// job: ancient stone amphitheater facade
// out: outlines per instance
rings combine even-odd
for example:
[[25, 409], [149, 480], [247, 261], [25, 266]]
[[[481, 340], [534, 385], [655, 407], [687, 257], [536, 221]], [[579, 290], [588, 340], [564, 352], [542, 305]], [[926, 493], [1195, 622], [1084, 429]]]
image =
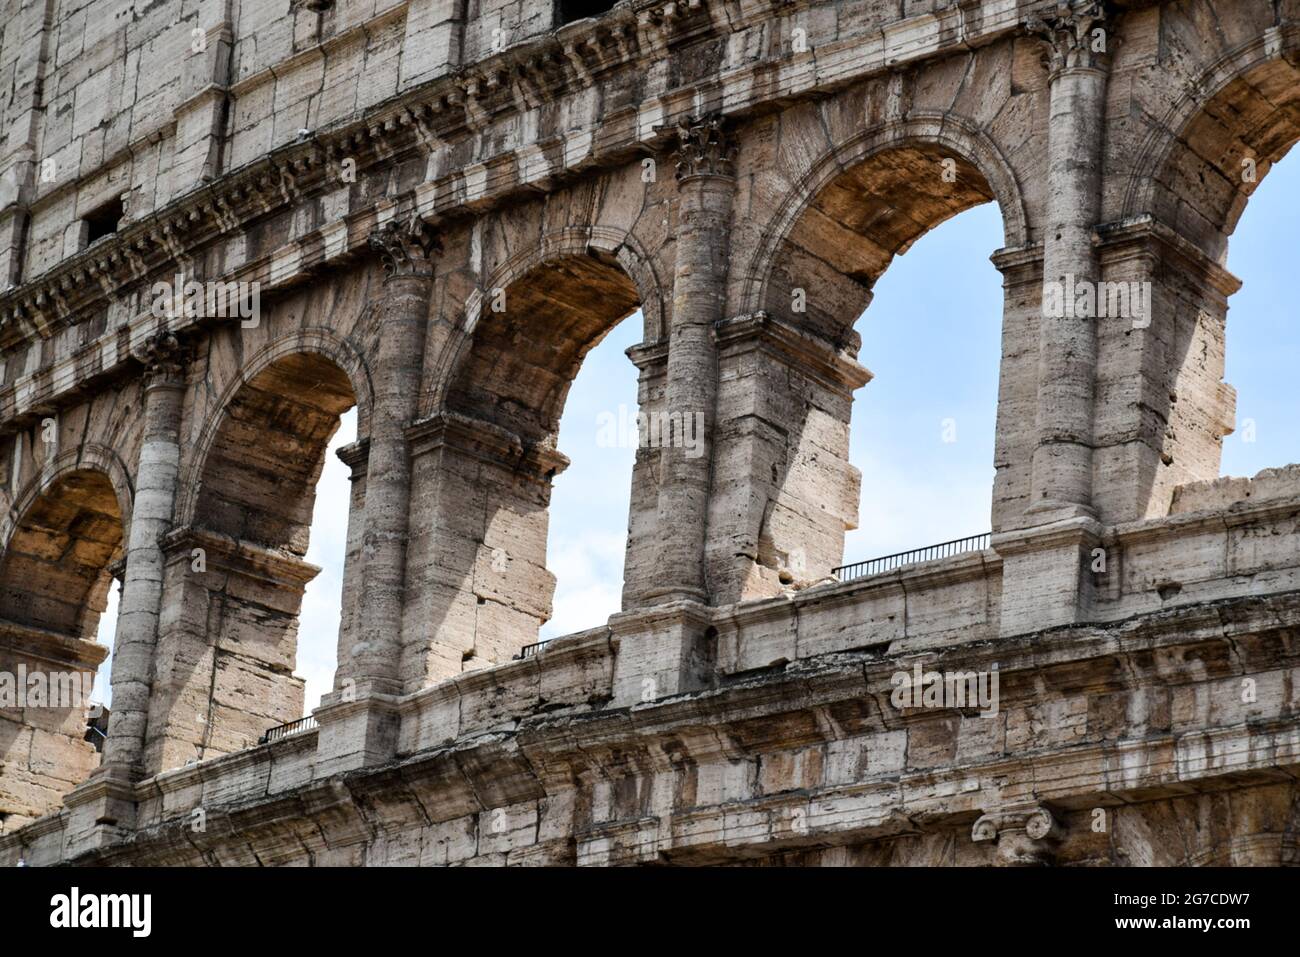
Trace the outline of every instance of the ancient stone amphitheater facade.
[[[93, 671], [107, 651], [93, 640], [112, 578], [122, 581], [107, 739], [97, 755], [79, 707], [0, 709], [0, 862], [247, 864], [999, 863], [1293, 863], [1300, 831], [1300, 469], [1220, 481], [1221, 439], [1234, 428], [1234, 390], [1223, 382], [1227, 241], [1255, 185], [1300, 136], [1300, 0], [1056, 3], [1018, 0], [376, 0], [3, 0], [0, 82], [0, 672]], [[892, 258], [937, 223], [985, 201], [998, 204], [1006, 238], [993, 257], [1005, 286], [991, 538], [978, 548], [841, 582], [831, 577], [857, 518], [859, 475], [847, 461], [851, 397], [869, 380], [852, 327]], [[552, 479], [568, 463], [554, 441], [567, 390], [585, 354], [615, 323], [640, 309], [645, 334], [633, 350], [641, 410], [670, 425], [702, 415], [703, 455], [670, 441], [639, 449], [632, 478], [623, 607], [605, 626], [532, 648], [551, 607], [546, 515]], [[341, 413], [356, 406], [359, 439], [340, 453], [353, 475], [337, 678], [310, 727], [258, 740], [303, 715], [303, 682], [292, 673], [314, 487]], [[998, 706], [897, 704], [898, 674], [997, 675]], [[1051, 284], [1149, 291], [1151, 308], [1137, 318], [1043, 308]]]

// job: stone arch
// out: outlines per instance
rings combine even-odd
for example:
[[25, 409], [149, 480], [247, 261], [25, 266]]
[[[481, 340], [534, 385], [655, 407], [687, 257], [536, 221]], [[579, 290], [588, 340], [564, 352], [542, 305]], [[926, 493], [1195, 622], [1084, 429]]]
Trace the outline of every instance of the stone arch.
[[[497, 266], [468, 298], [452, 337], [435, 360], [418, 435], [413, 442], [413, 487], [429, 491], [414, 496], [407, 561], [409, 599], [404, 619], [404, 671], [408, 691], [465, 669], [509, 660], [523, 646], [536, 642], [539, 628], [550, 618], [555, 579], [547, 568], [548, 511], [552, 480], [569, 462], [556, 448], [559, 419], [569, 388], [585, 355], [620, 321], [641, 308], [647, 342], [663, 338], [663, 297], [651, 262], [632, 236], [612, 227], [590, 226], [554, 231]], [[651, 536], [636, 503], [648, 515], [654, 508], [648, 459], [640, 455], [634, 472], [628, 555]], [[502, 312], [491, 311], [494, 289], [505, 290]]]
[[[1271, 48], [1276, 41], [1278, 50], [1300, 46], [1300, 27], [1292, 26], [1271, 37], [1263, 33], [1235, 47], [1207, 66], [1150, 129], [1140, 147], [1124, 192], [1120, 219], [1127, 221], [1148, 214], [1199, 246], [1208, 257], [1221, 265], [1226, 261], [1227, 242], [1251, 194], [1271, 168], [1300, 138], [1300, 68]], [[1243, 179], [1241, 161], [1249, 156], [1255, 163], [1255, 179]]]
[[[618, 268], [632, 284], [643, 319], [643, 342], [656, 342], [664, 337], [664, 290], [650, 257], [634, 235], [616, 227], [596, 225], [584, 227], [571, 227], [546, 233], [533, 245], [525, 247], [498, 266], [466, 298], [464, 308], [455, 321], [456, 334], [438, 356], [421, 408], [421, 417], [427, 416], [444, 406], [453, 377], [473, 343], [473, 338], [484, 309], [491, 307], [491, 289], [507, 289], [516, 286], [539, 269], [567, 260], [582, 261], [590, 258], [602, 266]], [[608, 275], [608, 270], [596, 267], [596, 272]]]
[[181, 495], [178, 501], [176, 526], [183, 527], [192, 524], [201, 488], [201, 477], [219, 430], [225, 420], [225, 412], [241, 389], [275, 363], [295, 355], [318, 356], [330, 362], [347, 376], [357, 409], [357, 433], [359, 442], [369, 434], [369, 421], [374, 392], [368, 365], [363, 354], [349, 341], [324, 328], [308, 328], [277, 339], [253, 355], [224, 387], [195, 444], [195, 452], [183, 474], [180, 485]]
[[[1009, 249], [1028, 245], [1030, 237], [1023, 198], [1013, 170], [994, 141], [970, 121], [950, 113], [916, 114], [901, 122], [862, 131], [824, 152], [796, 182], [764, 231], [742, 283], [741, 314], [771, 311], [773, 273], [782, 248], [789, 242], [798, 223], [837, 180], [870, 166], [873, 160], [909, 150], [938, 164], [950, 151], [957, 162], [957, 185], [965, 187], [967, 203], [950, 206], [946, 216], [919, 224], [920, 230], [903, 232], [900, 245], [883, 251], [875, 263], [863, 262], [865, 278], [872, 282], [883, 272], [892, 256], [905, 250], [928, 229], [974, 204], [996, 200], [1003, 217], [1005, 244]], [[973, 199], [982, 190], [985, 198]]]
[[146, 764], [164, 771], [193, 759], [230, 753], [255, 745], [265, 730], [303, 716], [304, 681], [296, 675], [299, 615], [306, 586], [321, 569], [305, 561], [317, 487], [329, 443], [344, 412], [361, 402], [359, 433], [370, 406], [370, 383], [361, 359], [345, 342], [320, 330], [306, 330], [270, 344], [255, 355], [223, 391], [220, 404], [205, 425], [189, 472], [187, 497], [178, 509], [177, 529], [165, 540], [165, 601], [146, 745]]
[[[718, 602], [779, 595], [784, 587], [822, 582], [843, 559], [845, 533], [858, 525], [860, 473], [849, 461], [849, 426], [854, 392], [871, 378], [857, 361], [860, 338], [853, 326], [870, 303], [873, 285], [894, 259], [932, 228], [975, 205], [996, 201], [1002, 214], [1005, 246], [1027, 247], [1031, 232], [1016, 175], [994, 141], [971, 121], [949, 114], [917, 112], [902, 120], [849, 135], [809, 162], [764, 227], [754, 255], [733, 287], [739, 311], [722, 328], [718, 343], [724, 378], [780, 381], [786, 393], [779, 409], [766, 409], [764, 430], [749, 428], [744, 400], [720, 408], [718, 457], [754, 464], [745, 482], [715, 498], [710, 511], [710, 578]], [[1003, 335], [1024, 325], [1007, 292], [1002, 323]], [[1003, 383], [1033, 381], [1007, 373], [1006, 361], [1034, 364], [1036, 359], [1004, 358]], [[1004, 470], [995, 481], [1005, 486], [1028, 479]], [[1011, 497], [995, 489], [994, 501]], [[747, 392], [731, 387], [741, 400]]]
[[[1224, 437], [1235, 431], [1237, 391], [1225, 381], [1228, 303], [1241, 282], [1226, 269], [1229, 241], [1250, 198], [1271, 169], [1300, 139], [1300, 67], [1294, 51], [1300, 46], [1300, 27], [1261, 32], [1208, 63], [1147, 133], [1125, 182], [1117, 220], [1103, 229], [1121, 278], [1149, 280], [1152, 292], [1154, 334], [1147, 337], [1142, 362], [1149, 385], [1140, 400], [1130, 405], [1142, 414], [1128, 413], [1118, 405], [1100, 412], [1120, 421], [1104, 427], [1118, 435], [1123, 429], [1143, 436], [1142, 460], [1135, 472], [1142, 480], [1112, 505], [1099, 490], [1095, 498], [1103, 514], [1122, 518], [1166, 515], [1180, 486], [1219, 478]], [[1098, 369], [1117, 368], [1111, 357], [1135, 353], [1130, 342], [1117, 342], [1111, 353], [1100, 352]], [[1140, 243], [1149, 266], [1137, 267], [1126, 249]], [[1253, 165], [1253, 178], [1243, 175], [1247, 158]]]
[[85, 780], [98, 763], [96, 748], [85, 740], [87, 713], [96, 671], [108, 655], [108, 649], [94, 639], [113, 576], [112, 567], [123, 555], [132, 493], [127, 472], [113, 450], [91, 444], [59, 453], [23, 490], [6, 520], [0, 553], [0, 671], [9, 676], [28, 694], [32, 676], [44, 676], [44, 704], [15, 707], [8, 702], [0, 719], [0, 822], [7, 829], [57, 809], [66, 794]]
[[134, 487], [131, 472], [116, 450], [97, 442], [88, 442], [64, 449], [44, 464], [39, 473], [24, 486], [15, 497], [6, 515], [0, 518], [0, 552], [7, 550], [12, 535], [20, 518], [40, 496], [46, 493], [54, 483], [71, 472], [84, 470], [102, 473], [111, 484], [117, 499], [124, 531], [129, 534], [130, 518], [134, 500]]

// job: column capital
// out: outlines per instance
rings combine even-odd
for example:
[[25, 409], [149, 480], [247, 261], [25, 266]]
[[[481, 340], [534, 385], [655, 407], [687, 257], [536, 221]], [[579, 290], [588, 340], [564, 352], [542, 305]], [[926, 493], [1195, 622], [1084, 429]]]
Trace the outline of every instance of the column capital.
[[1051, 864], [1062, 830], [1049, 810], [1040, 804], [999, 810], [984, 814], [973, 824], [972, 841], [976, 843], [995, 842], [995, 863], [1002, 866]]
[[432, 260], [440, 250], [440, 245], [431, 228], [421, 217], [415, 215], [405, 220], [393, 219], [371, 231], [368, 240], [368, 245], [379, 253], [388, 278], [428, 277], [432, 275]]
[[677, 146], [672, 157], [676, 167], [676, 176], [678, 183], [698, 176], [734, 177], [734, 159], [737, 148], [734, 138], [730, 135], [722, 118], [716, 114], [702, 117], [679, 121], [677, 128]]
[[1053, 14], [1043, 18], [1032, 18], [1025, 23], [1027, 32], [1041, 41], [1043, 46], [1044, 62], [1052, 79], [1069, 70], [1101, 70], [1109, 67], [1109, 45], [1115, 41], [1107, 29], [1110, 22], [1106, 3], [1102, 0], [1060, 0]]
[[142, 351], [141, 358], [145, 366], [145, 375], [146, 387], [161, 386], [180, 386], [183, 382], [188, 355], [185, 345], [175, 333], [164, 329], [151, 336], [146, 340]]

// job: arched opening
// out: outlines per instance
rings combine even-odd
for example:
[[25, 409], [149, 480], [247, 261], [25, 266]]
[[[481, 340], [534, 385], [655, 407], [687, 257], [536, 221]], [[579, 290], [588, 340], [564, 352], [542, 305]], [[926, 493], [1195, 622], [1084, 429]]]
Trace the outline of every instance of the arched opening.
[[111, 568], [122, 556], [124, 532], [122, 510], [110, 477], [96, 470], [80, 469], [59, 476], [35, 498], [20, 518], [0, 558], [0, 825], [6, 830], [60, 807], [64, 796], [84, 780], [99, 763], [97, 750], [86, 738], [86, 719], [98, 666], [107, 658], [108, 649], [94, 641], [112, 580]]
[[[961, 213], [999, 198], [980, 168], [947, 140], [919, 135], [901, 143], [839, 151], [814, 170], [802, 205], [777, 217], [787, 224], [771, 244], [770, 264], [757, 299], [764, 321], [720, 339], [724, 375], [746, 376], [755, 367], [784, 393], [752, 428], [723, 427], [718, 455], [753, 463], [752, 485], [767, 491], [761, 512], [738, 501], [729, 511], [742, 517], [728, 537], [735, 554], [756, 559], [730, 597], [751, 598], [828, 580], [840, 565], [985, 531], [990, 527], [993, 479], [1012, 486], [1023, 449], [994, 450], [994, 420], [1004, 321], [1002, 288], [986, 258], [1002, 243], [1005, 230], [996, 212], [970, 214], [900, 265], [897, 283], [886, 271], [924, 235]], [[858, 359], [886, 377], [878, 391]], [[850, 415], [857, 390], [861, 424], [850, 433]], [[745, 364], [761, 341], [765, 365]], [[954, 295], [970, 286], [981, 290], [973, 301]], [[956, 332], [950, 341], [939, 342], [949, 324]], [[712, 514], [726, 522], [726, 502]], [[1023, 321], [1007, 313], [1007, 324]]]
[[1300, 365], [1300, 337], [1295, 334], [1293, 299], [1294, 246], [1291, 239], [1296, 211], [1300, 209], [1300, 161], [1293, 159], [1275, 166], [1265, 182], [1260, 183], [1232, 236], [1227, 267], [1242, 281], [1242, 289], [1232, 297], [1225, 333], [1225, 380], [1234, 384], [1237, 394], [1235, 430], [1224, 442], [1220, 474], [1226, 476], [1252, 476], [1265, 469], [1300, 461], [1300, 431], [1295, 428], [1300, 412], [1294, 383], [1295, 371]]
[[407, 667], [412, 688], [464, 670], [507, 661], [538, 641], [540, 628], [552, 617], [555, 577], [548, 565], [552, 482], [569, 463], [558, 447], [560, 420], [573, 382], [586, 356], [622, 321], [639, 309], [638, 289], [614, 255], [593, 249], [584, 253], [555, 255], [485, 294], [450, 374], [441, 409], [415, 444], [415, 486], [436, 489], [433, 495], [417, 497], [412, 516], [412, 542], [408, 554], [408, 574], [424, 575], [424, 585], [412, 590], [406, 618], [407, 646], [426, 658]]
[[189, 524], [168, 538], [167, 593], [181, 597], [168, 605], [181, 611], [162, 622], [146, 753], [148, 766], [164, 769], [253, 746], [268, 728], [299, 719], [304, 711], [304, 680], [295, 673], [303, 594], [321, 569], [306, 561], [317, 489], [331, 439], [356, 400], [350, 376], [331, 359], [314, 351], [284, 355], [247, 379], [227, 402], [205, 451]]
[[354, 537], [357, 530], [353, 516], [360, 517], [364, 500], [355, 501], [351, 470], [344, 459], [357, 439], [357, 411], [355, 407], [342, 415], [338, 429], [329, 441], [320, 475], [314, 490], [314, 502], [306, 561], [322, 570], [306, 586], [300, 613], [295, 672], [304, 679], [305, 714], [319, 705], [321, 696], [333, 688], [340, 659], [338, 655], [340, 639], [345, 633], [343, 609], [352, 605], [352, 596], [344, 593], [347, 558], [358, 550]]
[[[1148, 365], [1163, 361], [1164, 377], [1145, 404], [1160, 413], [1161, 434], [1151, 441], [1160, 453], [1155, 513], [1228, 507], [1242, 500], [1289, 494], [1295, 478], [1276, 475], [1261, 483], [1218, 483], [1220, 475], [1258, 476], [1262, 470], [1300, 461], [1300, 447], [1292, 427], [1297, 407], [1289, 384], [1299, 350], [1286, 309], [1291, 223], [1284, 218], [1300, 188], [1300, 174], [1282, 160], [1300, 138], [1300, 68], [1253, 45], [1237, 54], [1235, 75], [1213, 87], [1208, 80], [1176, 106], [1166, 126], [1176, 132], [1150, 149], [1136, 172], [1126, 200], [1128, 218], [1149, 209], [1155, 222], [1172, 230], [1194, 252], [1163, 256], [1153, 277], [1158, 335], [1166, 344]], [[1227, 72], [1227, 61], [1214, 65], [1215, 79]]]
[[572, 462], [553, 482], [547, 548], [547, 566], [557, 579], [552, 616], [540, 631], [542, 641], [602, 625], [622, 607], [628, 517], [639, 438], [637, 371], [626, 353], [642, 341], [642, 319], [638, 312], [617, 324], [586, 356], [568, 394], [559, 429], [558, 444]]
[[862, 472], [858, 527], [845, 536], [845, 562], [860, 562], [988, 532], [995, 471], [995, 443], [1003, 294], [1001, 277], [984, 252], [998, 248], [1003, 230], [996, 206], [988, 204], [965, 212], [927, 233], [898, 258], [874, 286], [872, 304], [855, 325], [875, 377], [858, 395], [850, 428], [850, 461]]

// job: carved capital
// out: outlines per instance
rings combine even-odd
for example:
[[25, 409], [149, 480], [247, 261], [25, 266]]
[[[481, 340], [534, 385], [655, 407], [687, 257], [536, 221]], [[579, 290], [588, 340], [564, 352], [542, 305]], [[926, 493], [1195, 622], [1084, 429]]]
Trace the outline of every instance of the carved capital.
[[371, 248], [379, 252], [387, 276], [391, 278], [432, 276], [432, 260], [440, 247], [430, 227], [417, 215], [406, 221], [392, 220], [371, 232], [368, 242]]
[[145, 378], [146, 386], [159, 385], [178, 385], [183, 382], [188, 355], [184, 343], [172, 332], [163, 330], [148, 338], [145, 342], [142, 357], [145, 367]]
[[720, 116], [710, 116], [679, 124], [677, 129], [678, 145], [672, 157], [676, 167], [676, 177], [679, 182], [691, 177], [708, 175], [729, 177], [734, 175], [734, 158], [737, 148], [733, 138], [728, 133]]
[[1104, 0], [1061, 0], [1054, 14], [1043, 19], [1032, 19], [1026, 23], [1026, 30], [1042, 42], [1045, 65], [1052, 79], [1066, 69], [1102, 69], [1109, 65], [1110, 46], [1115, 40], [1109, 30], [1108, 14]]
[[1042, 806], [1031, 806], [996, 811], [985, 814], [976, 821], [972, 829], [972, 840], [977, 843], [996, 842], [995, 862], [1003, 866], [1032, 865], [1051, 863], [1056, 842], [1060, 836], [1060, 829], [1055, 819], [1047, 808]]

